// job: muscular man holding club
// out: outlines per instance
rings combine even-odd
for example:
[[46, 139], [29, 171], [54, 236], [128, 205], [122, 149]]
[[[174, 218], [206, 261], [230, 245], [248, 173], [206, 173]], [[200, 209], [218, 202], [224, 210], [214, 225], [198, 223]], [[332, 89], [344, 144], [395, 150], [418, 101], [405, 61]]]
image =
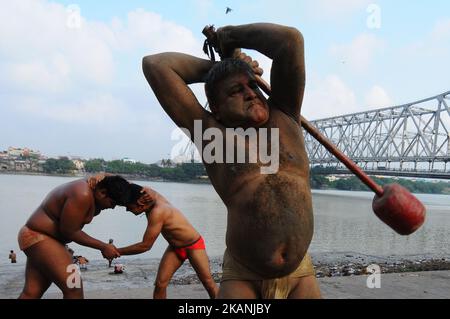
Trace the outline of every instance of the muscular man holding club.
[[[211, 128], [222, 133], [224, 147], [229, 128], [255, 129], [258, 133], [266, 130], [279, 134], [265, 134], [269, 139], [263, 140], [260, 133], [255, 149], [246, 138], [244, 143], [234, 145], [233, 154], [246, 153], [245, 161], [211, 161], [201, 154], [213, 186], [227, 207], [228, 213], [226, 240], [227, 248], [224, 255], [223, 274], [218, 298], [320, 298], [320, 292], [310, 257], [307, 253], [313, 234], [313, 216], [309, 177], [309, 165], [300, 123], [300, 114], [305, 84], [305, 73], [303, 39], [299, 30], [279, 25], [260, 23], [247, 25], [223, 27], [217, 30], [217, 45], [224, 56], [231, 56], [239, 47], [256, 50], [272, 59], [271, 79], [272, 93], [268, 100], [259, 90], [254, 76], [263, 74], [256, 61], [243, 54], [217, 63], [180, 53], [163, 53], [144, 57], [143, 68], [146, 78], [163, 108], [179, 127], [187, 129], [194, 141], [196, 121], [201, 121], [202, 133]], [[254, 162], [249, 159], [254, 155], [261, 154], [260, 148], [268, 145], [273, 153], [277, 151], [277, 170], [269, 173], [262, 171], [266, 163], [260, 158]], [[211, 112], [204, 110], [187, 85], [205, 81], [205, 89]], [[210, 141], [203, 141], [196, 146], [201, 149]]]

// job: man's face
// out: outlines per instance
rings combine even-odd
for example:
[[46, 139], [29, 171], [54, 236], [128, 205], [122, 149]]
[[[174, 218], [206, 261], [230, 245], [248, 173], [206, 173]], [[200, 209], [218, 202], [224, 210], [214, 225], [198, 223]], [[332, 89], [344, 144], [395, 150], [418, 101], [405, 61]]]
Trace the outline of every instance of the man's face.
[[215, 114], [217, 119], [223, 124], [228, 127], [240, 127], [244, 128], [253, 127], [258, 127], [266, 123], [269, 117], [269, 109], [266, 100], [259, 90], [256, 81], [245, 74], [238, 74], [229, 77], [218, 83], [221, 87], [217, 89], [217, 105], [215, 105]]
[[141, 205], [135, 204], [130, 204], [126, 206], [126, 210], [133, 213], [134, 215], [138, 215], [144, 212], [145, 211], [145, 207]]
[[100, 210], [109, 209], [114, 209], [116, 205], [116, 203], [113, 199], [109, 197], [106, 191], [107, 190], [101, 189], [95, 191], [95, 196], [96, 204]]
[[133, 213], [134, 215], [138, 215], [143, 213], [147, 211], [151, 208], [152, 205], [150, 204], [146, 204], [144, 205], [136, 203], [131, 203], [133, 204], [129, 204], [126, 206], [126, 210]]

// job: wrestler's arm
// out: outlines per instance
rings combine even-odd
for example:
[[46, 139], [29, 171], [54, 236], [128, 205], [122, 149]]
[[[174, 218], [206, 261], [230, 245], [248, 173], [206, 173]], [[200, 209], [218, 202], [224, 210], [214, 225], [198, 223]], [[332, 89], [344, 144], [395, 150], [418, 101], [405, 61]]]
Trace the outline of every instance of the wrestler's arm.
[[300, 113], [305, 85], [305, 75], [304, 42], [302, 34], [294, 28], [274, 24], [264, 23], [256, 23], [247, 25], [223, 27], [217, 30], [218, 41], [222, 51], [231, 52], [235, 48], [244, 48], [256, 50], [267, 56], [273, 60], [271, 71], [271, 95], [269, 99], [269, 105], [276, 107], [300, 122]]
[[131, 245], [117, 249], [121, 255], [133, 255], [143, 253], [150, 250], [160, 233], [164, 224], [164, 215], [159, 209], [155, 208], [150, 213], [146, 213], [148, 222], [147, 227], [144, 233], [142, 241]]
[[179, 127], [188, 129], [193, 137], [194, 120], [201, 120], [210, 115], [200, 104], [188, 85], [189, 84], [204, 82], [205, 77], [212, 66], [213, 62], [180, 53], [169, 52], [147, 56], [143, 58], [143, 71], [146, 78], [161, 105], [166, 112]]
[[62, 235], [67, 239], [75, 242], [81, 245], [100, 250], [105, 258], [114, 258], [120, 256], [116, 249], [113, 245], [105, 243], [97, 239], [90, 236], [83, 231], [82, 230], [86, 216], [92, 208], [91, 205], [92, 200], [89, 188], [83, 186], [76, 189], [69, 194], [65, 202], [60, 218], [59, 229]]

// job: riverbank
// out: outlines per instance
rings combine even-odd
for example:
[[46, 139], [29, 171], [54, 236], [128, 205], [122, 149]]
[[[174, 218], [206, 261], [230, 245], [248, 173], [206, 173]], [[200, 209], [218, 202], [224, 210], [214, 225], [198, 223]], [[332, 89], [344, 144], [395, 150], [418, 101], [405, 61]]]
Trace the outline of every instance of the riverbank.
[[[184, 180], [171, 180], [158, 177], [149, 177], [140, 175], [126, 174], [117, 174], [128, 180], [150, 182], [176, 183], [199, 184], [212, 184], [208, 178], [203, 178]], [[86, 178], [100, 173], [95, 173], [89, 174], [91, 173], [79, 174], [51, 174], [32, 172], [18, 172], [4, 171], [0, 171], [0, 175], [7, 175], [30, 176], [41, 176], [54, 177], [77, 178]]]
[[[381, 179], [378, 177], [374, 177], [374, 181], [379, 182], [381, 186], [387, 183], [397, 183], [409, 189], [412, 193], [442, 195], [450, 195], [450, 182], [445, 182], [441, 181], [437, 182], [441, 186], [439, 191], [436, 187], [436, 182], [437, 181], [418, 178], [420, 185], [428, 185], [425, 189], [419, 188], [420, 191], [411, 190], [415, 184], [406, 179], [398, 178], [394, 179], [386, 177]], [[202, 184], [211, 185], [211, 182], [207, 176], [203, 176], [189, 179], [168, 179], [161, 177], [149, 177], [144, 175], [134, 174], [127, 174], [117, 173], [126, 179], [136, 181], [151, 182], [174, 183], [197, 184]], [[311, 183], [312, 190], [319, 191], [358, 191], [369, 192], [370, 190], [366, 187], [355, 177], [351, 176], [347, 176], [347, 178], [343, 178], [341, 183], [335, 184], [341, 186], [337, 187], [334, 187], [330, 184], [322, 185], [322, 187], [316, 187], [314, 182]], [[0, 175], [12, 175], [35, 176], [65, 177], [72, 178], [83, 178], [97, 174], [98, 173], [68, 174], [51, 174], [39, 172], [2, 171], [0, 171]]]
[[[426, 271], [428, 272], [396, 273], [382, 275], [380, 283], [380, 288], [373, 289], [367, 288], [367, 276], [336, 277], [318, 278], [321, 291], [322, 298], [327, 299], [450, 299], [450, 271]], [[85, 291], [85, 299], [152, 299], [153, 289], [152, 286], [141, 288], [131, 288], [111, 290], [89, 290]], [[177, 285], [171, 284], [167, 290], [168, 299], [208, 299], [208, 295], [201, 284]], [[63, 297], [59, 291], [45, 294], [44, 299], [59, 299]]]
[[[311, 254], [316, 270], [316, 275], [320, 283], [324, 298], [383, 298], [450, 298], [450, 256], [428, 255], [412, 256], [371, 256], [349, 252], [329, 253]], [[111, 268], [107, 268], [107, 262], [103, 260], [96, 260], [89, 262], [87, 270], [82, 270], [86, 298], [150, 298], [152, 294], [152, 289], [159, 263], [159, 259], [132, 259], [122, 258], [118, 261], [126, 266], [123, 274], [114, 274]], [[195, 299], [208, 297], [189, 263], [185, 263], [175, 274], [169, 286], [168, 293], [170, 298], [176, 298]], [[0, 265], [0, 299], [7, 299], [16, 298], [22, 289], [24, 281], [24, 265]], [[388, 290], [368, 289], [366, 283], [368, 276], [367, 266], [374, 264], [379, 265], [381, 270], [382, 288]], [[215, 280], [219, 282], [221, 275], [221, 257], [212, 257], [211, 262], [211, 269]], [[53, 284], [44, 297], [49, 298], [60, 298], [61, 294]]]

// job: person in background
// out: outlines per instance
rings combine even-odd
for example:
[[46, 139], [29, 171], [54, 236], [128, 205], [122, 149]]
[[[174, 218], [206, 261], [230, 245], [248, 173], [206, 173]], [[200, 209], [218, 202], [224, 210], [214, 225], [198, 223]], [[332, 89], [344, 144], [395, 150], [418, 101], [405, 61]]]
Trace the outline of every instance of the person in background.
[[15, 252], [13, 251], [15, 250], [10, 250], [9, 258], [11, 261], [11, 263], [17, 263], [17, 259], [16, 259], [17, 257]]
[[[108, 259], [108, 267], [111, 268], [112, 264], [112, 260], [114, 259]], [[113, 245], [111, 244], [113, 244], [113, 239], [109, 239], [109, 244]]]
[[76, 256], [77, 263], [79, 266], [81, 270], [87, 270], [87, 265], [89, 262], [90, 261], [86, 258], [82, 256]]

